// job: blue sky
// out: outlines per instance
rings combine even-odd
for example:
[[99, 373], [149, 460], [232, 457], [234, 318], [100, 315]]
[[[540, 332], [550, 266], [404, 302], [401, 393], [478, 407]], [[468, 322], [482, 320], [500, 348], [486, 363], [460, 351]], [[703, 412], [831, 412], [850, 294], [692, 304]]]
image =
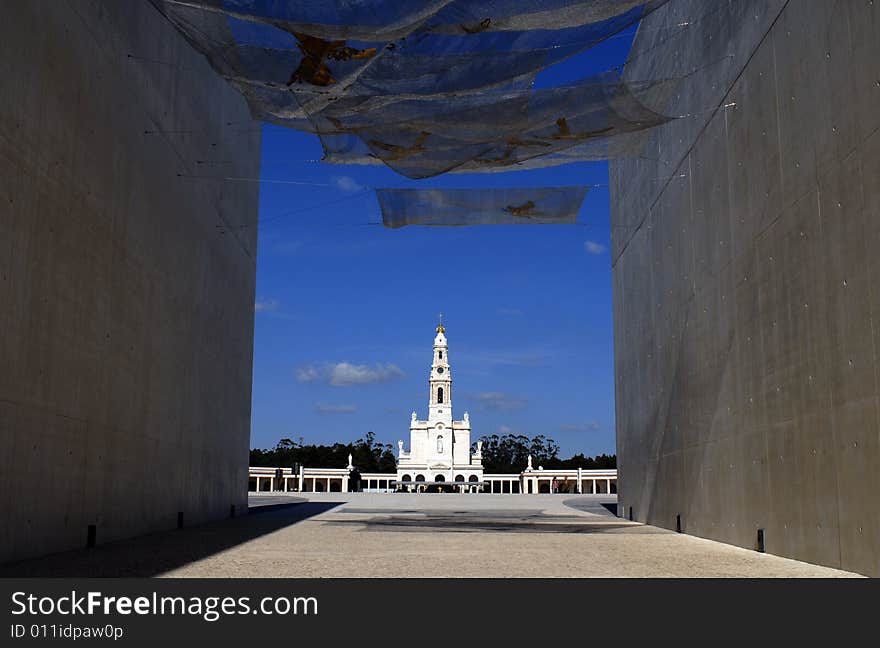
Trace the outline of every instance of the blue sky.
[[[444, 314], [453, 380], [453, 403], [456, 419], [469, 410], [474, 438], [495, 433], [544, 434], [560, 443], [561, 455], [614, 453], [613, 343], [607, 164], [581, 163], [548, 169], [489, 174], [451, 174], [426, 180], [411, 181], [384, 167], [340, 166], [320, 163], [321, 149], [317, 136], [265, 124], [263, 130], [251, 447], [270, 447], [285, 436], [311, 443], [349, 442], [372, 430], [380, 441], [394, 444], [401, 438], [408, 444], [409, 412], [427, 413], [428, 377], [438, 311]], [[459, 187], [568, 186], [593, 185], [584, 202], [577, 226], [485, 226], [465, 228], [384, 228], [372, 187]], [[539, 88], [558, 85], [616, 67], [625, 60], [635, 28], [546, 71], [538, 79]]]

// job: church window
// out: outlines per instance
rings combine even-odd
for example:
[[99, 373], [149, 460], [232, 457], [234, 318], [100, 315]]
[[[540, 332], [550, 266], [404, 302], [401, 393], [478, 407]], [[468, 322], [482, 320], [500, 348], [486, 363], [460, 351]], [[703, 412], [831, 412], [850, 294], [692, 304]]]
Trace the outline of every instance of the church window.
[[438, 354], [438, 359], [441, 359], [442, 361], [443, 356], [443, 352], [441, 351], [439, 351]]
[[438, 390], [437, 394], [438, 394], [437, 398], [437, 402], [439, 403], [443, 403], [444, 401], [444, 396], [443, 389], [441, 386]]

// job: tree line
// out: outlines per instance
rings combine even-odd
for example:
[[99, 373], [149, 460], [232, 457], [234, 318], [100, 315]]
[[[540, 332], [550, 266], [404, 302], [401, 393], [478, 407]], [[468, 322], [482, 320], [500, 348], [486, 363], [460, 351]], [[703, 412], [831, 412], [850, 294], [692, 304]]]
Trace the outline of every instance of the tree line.
[[[533, 437], [512, 434], [481, 436], [484, 471], [488, 473], [518, 473], [526, 468], [530, 454], [533, 468], [560, 469], [612, 469], [616, 468], [616, 455], [601, 454], [595, 457], [588, 457], [581, 453], [576, 454], [569, 458], [565, 459], [559, 457], [559, 446], [553, 439], [540, 435]], [[476, 452], [476, 442], [472, 446], [472, 451]]]
[[304, 444], [302, 438], [297, 441], [286, 438], [281, 439], [273, 449], [251, 449], [250, 454], [250, 465], [256, 467], [292, 467], [297, 464], [309, 467], [336, 467], [343, 468], [348, 465], [348, 455], [352, 454], [352, 462], [361, 472], [396, 472], [396, 459], [391, 445], [376, 442], [374, 432], [367, 432], [365, 436], [351, 443], [336, 443], [329, 445]]
[[[363, 472], [396, 472], [396, 458], [392, 445], [376, 442], [374, 432], [367, 432], [364, 437], [348, 444], [336, 443], [330, 445], [304, 444], [301, 437], [298, 442], [283, 437], [273, 449], [251, 449], [250, 454], [250, 465], [257, 467], [292, 467], [296, 464], [312, 467], [345, 467], [351, 453], [353, 465]], [[589, 457], [579, 452], [567, 459], [559, 458], [559, 446], [553, 439], [540, 435], [533, 437], [510, 434], [500, 435], [481, 436], [483, 465], [486, 473], [519, 473], [526, 468], [529, 454], [534, 468], [542, 467], [548, 469], [613, 469], [617, 467], [615, 454]], [[476, 452], [477, 444], [473, 443], [470, 451]]]

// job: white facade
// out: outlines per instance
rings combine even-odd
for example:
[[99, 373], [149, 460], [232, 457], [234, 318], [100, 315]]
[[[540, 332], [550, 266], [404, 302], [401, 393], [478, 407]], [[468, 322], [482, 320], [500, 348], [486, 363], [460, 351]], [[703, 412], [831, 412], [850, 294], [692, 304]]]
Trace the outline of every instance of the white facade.
[[433, 347], [433, 358], [429, 376], [428, 417], [421, 421], [414, 410], [411, 416], [409, 450], [404, 450], [404, 440], [398, 442], [399, 454], [398, 458], [397, 481], [399, 485], [408, 482], [481, 482], [483, 475], [482, 459], [478, 449], [477, 453], [471, 454], [471, 430], [469, 416], [466, 411], [461, 420], [454, 420], [452, 402], [452, 376], [445, 330], [442, 323], [437, 327]]
[[[483, 474], [482, 485], [464, 484], [457, 488], [457, 492], [528, 494], [553, 493], [613, 495], [617, 493], [617, 471], [613, 469], [604, 470], [528, 468], [521, 473], [503, 474]], [[300, 492], [345, 492], [349, 490], [349, 468], [302, 468], [298, 474], [289, 468], [249, 467], [249, 491], [253, 493]], [[362, 473], [360, 487], [363, 492], [392, 492], [399, 489], [396, 473]], [[421, 490], [415, 483], [408, 490]]]
[[[533, 469], [531, 456], [521, 474], [484, 474], [479, 440], [476, 453], [471, 453], [471, 432], [469, 416], [466, 411], [461, 420], [454, 420], [452, 405], [452, 378], [445, 330], [441, 323], [436, 330], [429, 380], [428, 416], [422, 421], [414, 411], [411, 416], [409, 450], [404, 450], [404, 441], [398, 441], [399, 451], [397, 473], [362, 473], [360, 488], [366, 492], [423, 491], [430, 484], [438, 482], [457, 483], [455, 490], [460, 493], [471, 492], [525, 494], [552, 493], [616, 494], [617, 470]], [[249, 489], [252, 493], [349, 491], [349, 472], [352, 468], [349, 454], [349, 466], [334, 468], [300, 468], [298, 475], [289, 468], [250, 467], [249, 472]]]

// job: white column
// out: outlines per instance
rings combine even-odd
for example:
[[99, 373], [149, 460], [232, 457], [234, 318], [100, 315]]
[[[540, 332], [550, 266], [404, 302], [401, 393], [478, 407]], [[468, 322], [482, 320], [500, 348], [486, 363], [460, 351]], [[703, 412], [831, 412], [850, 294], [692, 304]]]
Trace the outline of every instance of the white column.
[[283, 491], [286, 492], [288, 491], [288, 477], [285, 476], [283, 479]]
[[304, 466], [300, 464], [299, 469], [298, 489], [300, 492], [304, 490]]
[[593, 479], [592, 482], [592, 493], [595, 494], [597, 493], [597, 483], [596, 479]]
[[330, 492], [331, 477], [330, 479], [329, 476], [326, 480], [326, 492]]
[[344, 492], [348, 492], [349, 488], [349, 477], [347, 476], [343, 476], [342, 481], [342, 485], [341, 490]]
[[582, 469], [578, 466], [577, 473], [577, 492], [578, 494], [582, 494]]
[[606, 479], [606, 490], [609, 495], [611, 492], [611, 481], [610, 479]]
[[259, 492], [260, 490], [260, 478], [258, 475], [256, 478], [256, 492]]

